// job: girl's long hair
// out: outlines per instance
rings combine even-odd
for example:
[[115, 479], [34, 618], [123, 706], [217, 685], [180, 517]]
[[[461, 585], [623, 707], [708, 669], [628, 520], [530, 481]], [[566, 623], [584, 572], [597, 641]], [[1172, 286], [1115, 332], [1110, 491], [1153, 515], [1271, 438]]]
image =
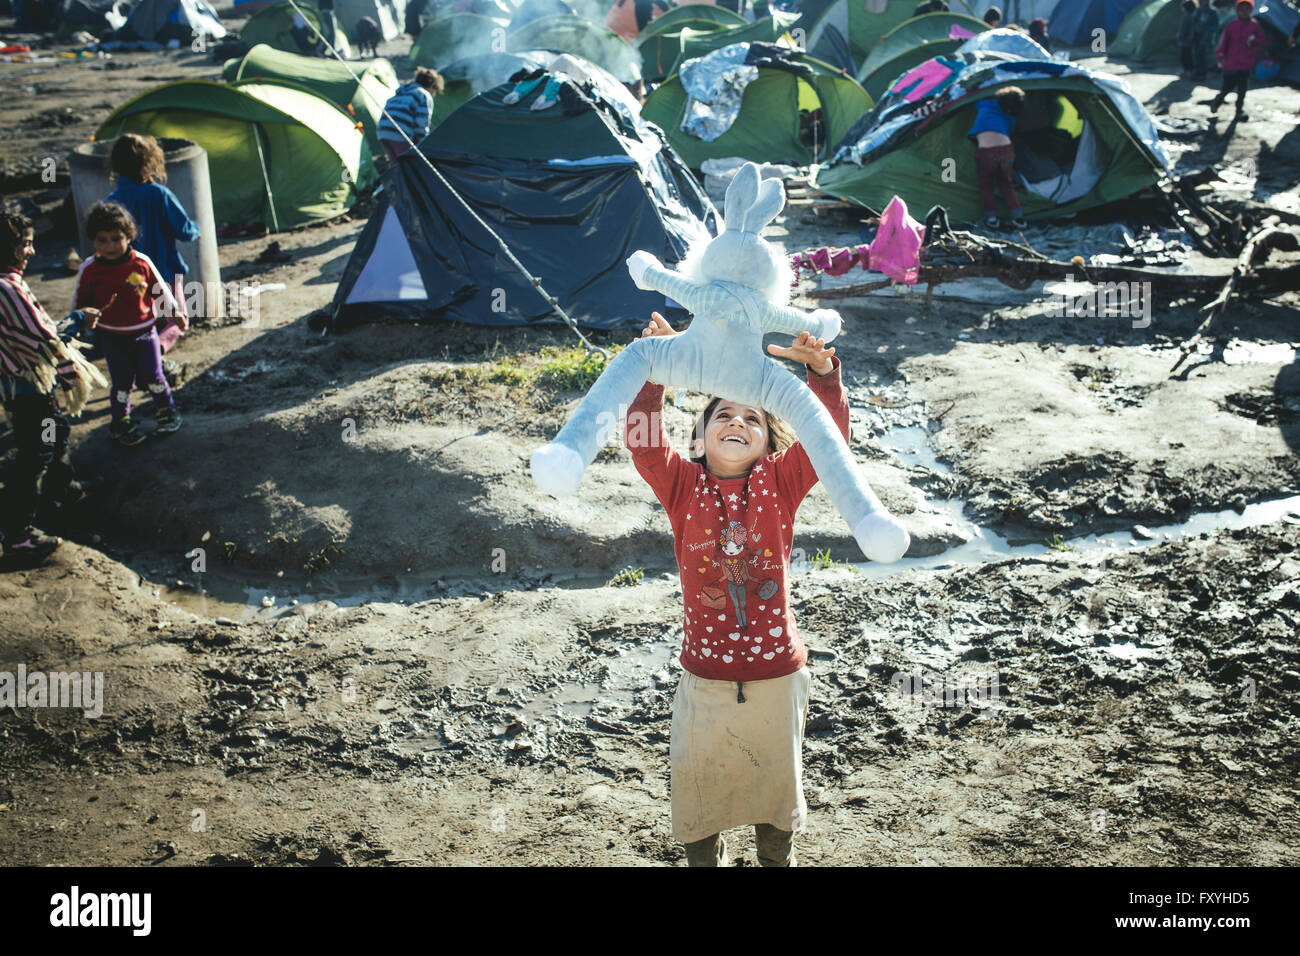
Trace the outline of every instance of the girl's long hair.
[[110, 166], [115, 176], [123, 176], [142, 184], [148, 183], [165, 184], [166, 178], [164, 153], [154, 136], [128, 133], [118, 137], [113, 146], [110, 156]]

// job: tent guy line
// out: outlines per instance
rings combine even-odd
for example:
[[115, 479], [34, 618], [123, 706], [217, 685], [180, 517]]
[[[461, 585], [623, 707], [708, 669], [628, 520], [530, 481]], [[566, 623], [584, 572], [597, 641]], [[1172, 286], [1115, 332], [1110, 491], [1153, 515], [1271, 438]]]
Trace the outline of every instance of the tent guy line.
[[[417, 156], [464, 209], [496, 242], [505, 256], [550, 305], [582, 342], [588, 354], [599, 354], [604, 362], [608, 362], [610, 358], [607, 350], [593, 344], [582, 332], [572, 317], [566, 312], [557, 299], [549, 294], [543, 287], [540, 279], [531, 274], [494, 230], [484, 221], [417, 147], [404, 130], [385, 109], [385, 104], [376, 103], [385, 117], [387, 117], [409, 146], [408, 154]], [[321, 42], [357, 82], [359, 90], [363, 85], [361, 79], [334, 47], [320, 32], [312, 22], [304, 16], [308, 24]], [[301, 15], [303, 11], [294, 0], [286, 0]], [[366, 96], [374, 96], [367, 90], [363, 90]]]

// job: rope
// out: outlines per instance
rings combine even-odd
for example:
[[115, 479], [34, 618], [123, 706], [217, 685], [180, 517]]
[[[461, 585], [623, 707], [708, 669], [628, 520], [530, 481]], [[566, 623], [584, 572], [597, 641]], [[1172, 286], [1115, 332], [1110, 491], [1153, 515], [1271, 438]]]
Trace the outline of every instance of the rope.
[[556, 298], [547, 293], [540, 279], [531, 274], [489, 224], [485, 222], [416, 146], [399, 123], [387, 112], [385, 103], [380, 103], [373, 96], [347, 62], [304, 13], [295, 0], [288, 0], [289, 4], [300, 14], [320, 42], [344, 67], [366, 94], [390, 121], [409, 147], [409, 153], [417, 156], [450, 194], [457, 200], [468, 215], [494, 239], [505, 257], [528, 281], [570, 328], [583, 344], [586, 350], [586, 355], [599, 354], [604, 362], [609, 362], [609, 355], [606, 349], [593, 345], [582, 332], [572, 317], [565, 311]]

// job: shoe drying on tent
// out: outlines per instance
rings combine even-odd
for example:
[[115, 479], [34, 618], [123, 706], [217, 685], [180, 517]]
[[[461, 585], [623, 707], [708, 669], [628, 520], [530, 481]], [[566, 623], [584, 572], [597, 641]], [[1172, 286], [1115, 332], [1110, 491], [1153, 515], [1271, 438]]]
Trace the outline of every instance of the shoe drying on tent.
[[1150, 116], [1119, 78], [1051, 60], [1015, 60], [1004, 54], [982, 52], [932, 60], [904, 78], [845, 137], [827, 165], [817, 168], [812, 183], [818, 190], [874, 210], [882, 210], [896, 194], [918, 211], [942, 204], [954, 222], [972, 222], [982, 215], [973, 143], [968, 138], [978, 100], [994, 96], [1002, 87], [1016, 85], [1026, 92], [1025, 104], [1012, 134], [1016, 154], [1015, 185], [1027, 219], [1048, 219], [1120, 200], [1159, 181], [1170, 166]]
[[445, 83], [443, 91], [434, 97], [434, 108], [430, 123], [431, 132], [458, 108], [477, 95], [500, 85], [520, 71], [548, 67], [559, 55], [546, 51], [525, 51], [520, 53], [491, 53], [468, 57], [438, 69]]
[[352, 207], [359, 189], [365, 189], [375, 180], [371, 153], [357, 121], [328, 100], [308, 90], [269, 83], [241, 83], [235, 87], [203, 80], [186, 80], [158, 86], [116, 109], [95, 132], [96, 140], [112, 139], [125, 132], [192, 140], [208, 153], [214, 215], [219, 222], [236, 223], [261, 222], [274, 231], [337, 217]]
[[[736, 44], [682, 64], [682, 70], [665, 81], [646, 99], [641, 115], [662, 128], [682, 160], [692, 169], [699, 169], [706, 159], [739, 157], [759, 163], [806, 165], [829, 155], [829, 150], [871, 106], [870, 98], [853, 78], [805, 54], [768, 44]], [[707, 102], [687, 89], [686, 83], [698, 80], [697, 95], [713, 89], [716, 99]], [[707, 118], [710, 113], [735, 117], [717, 124]], [[706, 140], [697, 134], [710, 128], [717, 134]]]
[[[428, 160], [580, 326], [603, 329], [640, 327], [651, 310], [666, 308], [664, 297], [635, 288], [624, 262], [636, 249], [650, 250], [667, 262], [681, 262], [690, 244], [718, 232], [717, 214], [699, 186], [665, 142], [659, 130], [639, 118], [634, 100], [621, 84], [591, 64], [583, 65], [590, 81], [582, 84], [557, 71], [547, 75], [560, 81], [555, 103], [543, 111], [530, 108], [547, 92], [546, 76], [508, 82], [469, 100], [385, 174], [372, 214], [341, 277], [333, 304], [334, 324], [343, 327], [380, 316], [418, 321], [436, 318], [486, 325], [555, 324], [563, 320], [500, 251], [494, 239], [447, 191], [420, 156]], [[504, 100], [521, 87], [527, 90], [510, 106]]]

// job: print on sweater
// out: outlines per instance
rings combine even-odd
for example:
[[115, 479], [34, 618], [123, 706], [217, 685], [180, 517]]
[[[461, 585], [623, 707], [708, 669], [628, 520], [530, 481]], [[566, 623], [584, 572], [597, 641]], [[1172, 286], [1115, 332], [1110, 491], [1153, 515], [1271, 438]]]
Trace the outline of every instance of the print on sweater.
[[726, 597], [730, 598], [738, 627], [747, 628], [750, 622], [747, 609], [748, 585], [754, 584], [759, 597], [765, 600], [773, 596], [778, 589], [775, 581], [770, 578], [760, 578], [754, 572], [758, 567], [762, 554], [771, 554], [756, 547], [750, 551], [746, 546], [750, 539], [757, 547], [760, 536], [746, 529], [741, 522], [733, 520], [721, 534], [710, 563], [721, 571], [721, 576], [713, 583], [702, 588], [699, 597], [702, 604], [720, 610], [726, 606]]

